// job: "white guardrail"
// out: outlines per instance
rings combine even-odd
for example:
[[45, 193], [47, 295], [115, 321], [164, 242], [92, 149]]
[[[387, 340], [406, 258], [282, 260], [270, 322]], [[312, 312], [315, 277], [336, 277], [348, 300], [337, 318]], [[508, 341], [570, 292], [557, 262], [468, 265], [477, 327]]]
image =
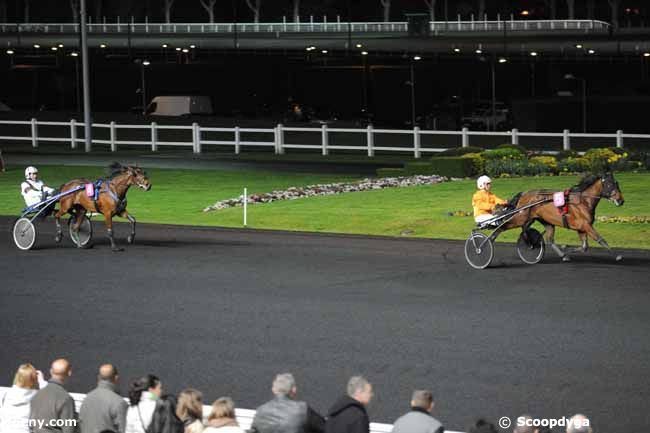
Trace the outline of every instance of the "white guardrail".
[[[109, 145], [111, 151], [116, 152], [121, 145], [149, 147], [155, 153], [162, 146], [192, 148], [193, 153], [201, 153], [204, 145], [232, 146], [236, 155], [241, 152], [242, 147], [260, 147], [273, 148], [275, 154], [284, 154], [286, 149], [307, 149], [318, 150], [325, 156], [334, 150], [362, 151], [372, 158], [377, 151], [388, 152], [411, 152], [415, 158], [420, 158], [423, 153], [434, 153], [444, 151], [448, 148], [421, 146], [422, 136], [438, 135], [459, 136], [462, 147], [470, 147], [470, 136], [498, 136], [505, 137], [513, 144], [519, 144], [520, 137], [536, 137], [561, 138], [563, 150], [571, 150], [571, 138], [603, 138], [615, 140], [616, 147], [623, 148], [625, 138], [636, 139], [650, 139], [650, 135], [638, 134], [625, 134], [620, 129], [613, 134], [575, 133], [565, 130], [561, 133], [521, 132], [516, 129], [502, 132], [471, 131], [467, 128], [457, 131], [423, 130], [418, 127], [411, 129], [377, 129], [370, 125], [366, 128], [333, 128], [323, 125], [319, 128], [299, 127], [289, 127], [278, 124], [275, 128], [203, 127], [196, 123], [189, 125], [158, 125], [155, 121], [145, 125], [109, 123], [92, 123], [92, 129], [109, 129], [109, 139], [93, 139], [92, 144]], [[12, 136], [6, 135], [0, 136], [0, 141], [23, 141], [30, 142], [33, 148], [38, 148], [40, 142], [55, 142], [68, 143], [72, 149], [76, 149], [79, 143], [85, 143], [84, 134], [78, 134], [77, 129], [86, 125], [73, 119], [68, 122], [38, 121], [36, 118], [29, 121], [0, 121], [0, 132], [2, 125], [22, 125], [29, 128], [29, 135]], [[297, 144], [285, 142], [285, 132], [308, 132], [320, 134], [319, 144]], [[392, 134], [405, 136], [412, 146], [379, 146], [374, 144], [376, 134]], [[365, 134], [364, 145], [339, 145], [331, 141], [331, 133]], [[191, 132], [191, 141], [163, 141], [158, 138], [158, 132], [167, 130], [183, 130]], [[148, 138], [144, 140], [118, 140], [118, 131], [126, 129], [145, 131]], [[38, 126], [56, 126], [66, 128], [67, 133], [57, 137], [40, 136]], [[268, 140], [260, 141], [242, 140], [242, 133], [257, 133], [269, 137]], [[208, 135], [215, 132], [232, 134], [231, 140], [219, 140], [209, 139]], [[85, 148], [88, 153], [92, 148]]]
[[[102, 23], [88, 24], [88, 32], [107, 34], [117, 33], [140, 34], [154, 33], [158, 34], [177, 33], [232, 33], [236, 31], [244, 33], [304, 33], [375, 32], [393, 32], [404, 33], [408, 32], [408, 22], [344, 22], [337, 16], [336, 22], [327, 22], [327, 18], [323, 16], [323, 22], [315, 22], [313, 15], [308, 22], [252, 23], [139, 23], [132, 22]], [[604, 21], [590, 20], [480, 20], [458, 21], [429, 21], [430, 30], [435, 34], [439, 32], [486, 32], [505, 31], [509, 32], [536, 31], [565, 31], [608, 32], [610, 25]], [[0, 24], [0, 33], [79, 33], [79, 25], [74, 23], [20, 23], [12, 24]]]
[[[235, 408], [235, 413], [238, 423], [242, 429], [247, 430], [250, 428], [255, 414], [255, 410]], [[390, 433], [393, 427], [391, 424], [375, 423], [370, 423], [370, 433]], [[77, 414], [86, 395], [78, 393], [70, 393], [75, 403], [75, 409]], [[204, 422], [206, 420], [211, 410], [211, 406], [205, 405], [204, 404], [203, 409]], [[5, 387], [0, 387], [0, 395], [5, 395], [3, 394], [11, 388]], [[444, 430], [448, 433], [461, 433], [452, 431]], [[127, 398], [124, 399], [128, 402]]]

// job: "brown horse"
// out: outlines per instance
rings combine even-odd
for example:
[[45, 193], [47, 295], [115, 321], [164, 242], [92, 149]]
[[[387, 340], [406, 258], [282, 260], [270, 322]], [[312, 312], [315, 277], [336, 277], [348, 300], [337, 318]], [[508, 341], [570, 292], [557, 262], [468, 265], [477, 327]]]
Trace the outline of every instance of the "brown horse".
[[[120, 251], [115, 244], [112, 227], [112, 218], [116, 215], [129, 220], [131, 224], [131, 232], [127, 239], [128, 243], [133, 244], [135, 237], [135, 218], [126, 211], [127, 204], [126, 195], [130, 186], [135, 185], [146, 191], [151, 190], [151, 184], [146, 174], [141, 168], [132, 166], [123, 166], [118, 163], [114, 163], [108, 167], [110, 175], [101, 185], [96, 199], [87, 195], [85, 189], [72, 193], [61, 198], [59, 211], [55, 214], [57, 229], [56, 241], [60, 243], [62, 236], [60, 218], [68, 212], [76, 216], [72, 228], [77, 232], [86, 212], [101, 213], [104, 217], [108, 237], [113, 251]], [[60, 189], [61, 193], [92, 182], [85, 179], [75, 179], [63, 185]]]
[[[588, 247], [588, 236], [608, 250], [610, 254], [614, 255], [613, 251], [599, 233], [593, 227], [596, 207], [601, 199], [608, 199], [617, 206], [624, 205], [624, 199], [617, 182], [611, 172], [601, 176], [590, 175], [583, 178], [579, 184], [571, 188], [568, 193], [568, 212], [563, 216], [552, 200], [553, 191], [547, 190], [537, 190], [524, 193], [517, 200], [516, 209], [546, 198], [547, 202], [532, 207], [517, 214], [508, 222], [497, 230], [501, 231], [521, 227], [525, 236], [528, 229], [536, 220], [545, 226], [544, 237], [558, 255], [565, 261], [569, 260], [568, 253], [579, 252], [585, 252]], [[581, 242], [581, 247], [568, 250], [563, 249], [554, 243], [555, 226], [567, 228], [578, 232]], [[617, 255], [615, 260], [620, 260], [623, 256]]]

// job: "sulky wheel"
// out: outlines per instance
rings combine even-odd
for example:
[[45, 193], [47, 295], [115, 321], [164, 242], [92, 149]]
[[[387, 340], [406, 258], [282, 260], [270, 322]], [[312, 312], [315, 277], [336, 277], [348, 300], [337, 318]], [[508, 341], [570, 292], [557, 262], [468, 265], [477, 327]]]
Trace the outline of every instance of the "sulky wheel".
[[516, 247], [518, 255], [523, 262], [527, 264], [538, 264], [542, 259], [545, 252], [545, 243], [542, 234], [535, 229], [531, 228], [526, 230], [526, 236], [524, 236], [524, 232], [521, 233], [517, 241]]
[[494, 253], [492, 241], [485, 234], [478, 232], [473, 232], [469, 237], [465, 243], [465, 257], [469, 265], [476, 269], [484, 269], [489, 266], [493, 258]]
[[35, 242], [36, 238], [36, 230], [34, 224], [27, 218], [18, 218], [14, 224], [13, 229], [13, 238], [16, 245], [19, 249], [24, 250], [28, 250], [32, 248]]
[[78, 230], [76, 233], [73, 229], [73, 225], [75, 220], [75, 216], [71, 216], [68, 222], [69, 232], [70, 237], [77, 247], [82, 248], [88, 245], [88, 244], [92, 238], [93, 229], [92, 228], [92, 224], [88, 216], [84, 215]]

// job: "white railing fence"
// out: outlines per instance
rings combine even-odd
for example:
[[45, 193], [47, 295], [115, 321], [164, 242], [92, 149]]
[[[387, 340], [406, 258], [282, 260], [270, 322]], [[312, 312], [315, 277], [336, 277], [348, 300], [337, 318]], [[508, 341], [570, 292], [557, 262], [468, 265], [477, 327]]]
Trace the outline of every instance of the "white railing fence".
[[[404, 33], [408, 31], [408, 22], [345, 22], [338, 15], [335, 21], [327, 22], [327, 17], [323, 17], [322, 21], [315, 21], [314, 16], [310, 16], [307, 22], [287, 22], [286, 17], [283, 22], [267, 23], [159, 23], [150, 22], [138, 23], [133, 21], [110, 23], [105, 22], [88, 24], [88, 33], [107, 34], [121, 33], [138, 34], [155, 33], [159, 34], [176, 33], [192, 34], [197, 33], [231, 33], [235, 32], [268, 33], [308, 33], [373, 32], [393, 32]], [[433, 33], [444, 32], [491, 32], [500, 31], [515, 32], [538, 31], [557, 32], [562, 31], [607, 32], [610, 26], [607, 22], [592, 20], [518, 20], [510, 19], [482, 20], [461, 20], [460, 15], [456, 21], [429, 21], [429, 28]], [[0, 23], [0, 33], [78, 33], [80, 25], [73, 23]]]
[[[237, 408], [235, 411], [236, 417], [239, 424], [242, 429], [246, 430], [250, 428], [255, 414], [255, 410]], [[375, 423], [370, 423], [370, 433], [390, 433], [393, 427], [391, 424]], [[74, 400], [76, 412], [77, 414], [86, 395], [78, 393], [70, 393]], [[211, 406], [205, 405], [204, 404], [203, 409], [204, 422], [206, 420], [211, 410]], [[0, 387], [0, 396], [3, 396], [10, 388], [6, 387]], [[446, 430], [447, 433], [461, 433], [459, 432], [455, 432]], [[125, 399], [128, 403], [128, 399]]]
[[[92, 140], [92, 144], [109, 145], [112, 152], [116, 152], [120, 146], [136, 146], [149, 147], [152, 152], [158, 151], [161, 146], [191, 148], [193, 153], [199, 154], [203, 152], [203, 145], [231, 146], [235, 154], [239, 154], [243, 148], [272, 148], [275, 154], [284, 154], [287, 149], [306, 149], [319, 151], [323, 156], [329, 155], [331, 151], [341, 150], [362, 152], [373, 158], [376, 152], [403, 152], [412, 153], [414, 158], [421, 158], [423, 154], [446, 151], [448, 147], [422, 146], [422, 137], [427, 136], [458, 136], [462, 147], [470, 146], [472, 137], [487, 137], [494, 136], [503, 137], [513, 144], [519, 144], [520, 137], [537, 137], [561, 139], [563, 150], [570, 150], [572, 146], [572, 138], [604, 138], [615, 142], [616, 147], [623, 148], [626, 139], [641, 139], [650, 140], [650, 135], [638, 134], [626, 134], [619, 130], [612, 134], [590, 133], [572, 133], [568, 130], [558, 133], [521, 132], [516, 129], [501, 132], [471, 131], [467, 128], [457, 131], [424, 130], [417, 127], [410, 129], [379, 129], [370, 125], [365, 128], [331, 128], [326, 125], [319, 127], [289, 127], [279, 124], [273, 128], [204, 127], [196, 123], [189, 125], [160, 125], [155, 122], [143, 125], [111, 123], [92, 123], [92, 129], [108, 130], [107, 138]], [[22, 125], [27, 135], [0, 135], [0, 141], [20, 141], [29, 142], [33, 148], [38, 148], [40, 142], [53, 142], [68, 143], [71, 149], [76, 149], [80, 143], [84, 143], [84, 134], [78, 133], [77, 127], [86, 127], [84, 123], [72, 119], [68, 122], [40, 121], [32, 119], [28, 121], [0, 120], [0, 132], [3, 125]], [[320, 134], [319, 144], [286, 143], [287, 132], [303, 132]], [[361, 135], [362, 145], [336, 144], [333, 140], [333, 134], [348, 134]], [[188, 141], [164, 140], [159, 139], [159, 133], [173, 130], [187, 131]], [[395, 143], [413, 143], [408, 146], [375, 145], [377, 135], [400, 135], [402, 140], [396, 138]], [[38, 128], [42, 126], [63, 128], [69, 130], [57, 136], [44, 136]], [[119, 131], [127, 129], [141, 131], [137, 134], [145, 139], [133, 140], [119, 139]], [[258, 136], [269, 137], [263, 140], [242, 140], [242, 134], [254, 133]], [[231, 139], [210, 139], [210, 133], [225, 133], [230, 135]], [[92, 151], [92, 147], [85, 150]]]

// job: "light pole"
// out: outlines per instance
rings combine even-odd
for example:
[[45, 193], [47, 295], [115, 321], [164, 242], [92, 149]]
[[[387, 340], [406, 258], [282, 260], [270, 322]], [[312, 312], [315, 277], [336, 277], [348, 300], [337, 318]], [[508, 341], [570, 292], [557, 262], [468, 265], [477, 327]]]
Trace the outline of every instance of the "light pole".
[[416, 125], [416, 106], [415, 77], [414, 64], [414, 60], [411, 60], [410, 65], [410, 78], [411, 100], [411, 112], [412, 122], [411, 126], [414, 128]]
[[581, 82], [582, 98], [582, 127], [583, 133], [587, 133], [587, 106], [586, 83], [586, 79], [576, 77], [572, 74], [567, 74], [563, 77], [567, 80], [576, 80]]
[[80, 15], [81, 37], [82, 72], [83, 89], [84, 109], [85, 152], [90, 152], [92, 148], [92, 134], [91, 111], [89, 67], [88, 49], [87, 42], [86, 13], [86, 0], [80, 0]]
[[141, 86], [142, 108], [142, 113], [144, 114], [146, 110], [146, 104], [147, 100], [146, 95], [146, 88], [145, 71], [145, 67], [149, 66], [150, 62], [147, 60], [137, 60], [140, 64], [141, 68]]

